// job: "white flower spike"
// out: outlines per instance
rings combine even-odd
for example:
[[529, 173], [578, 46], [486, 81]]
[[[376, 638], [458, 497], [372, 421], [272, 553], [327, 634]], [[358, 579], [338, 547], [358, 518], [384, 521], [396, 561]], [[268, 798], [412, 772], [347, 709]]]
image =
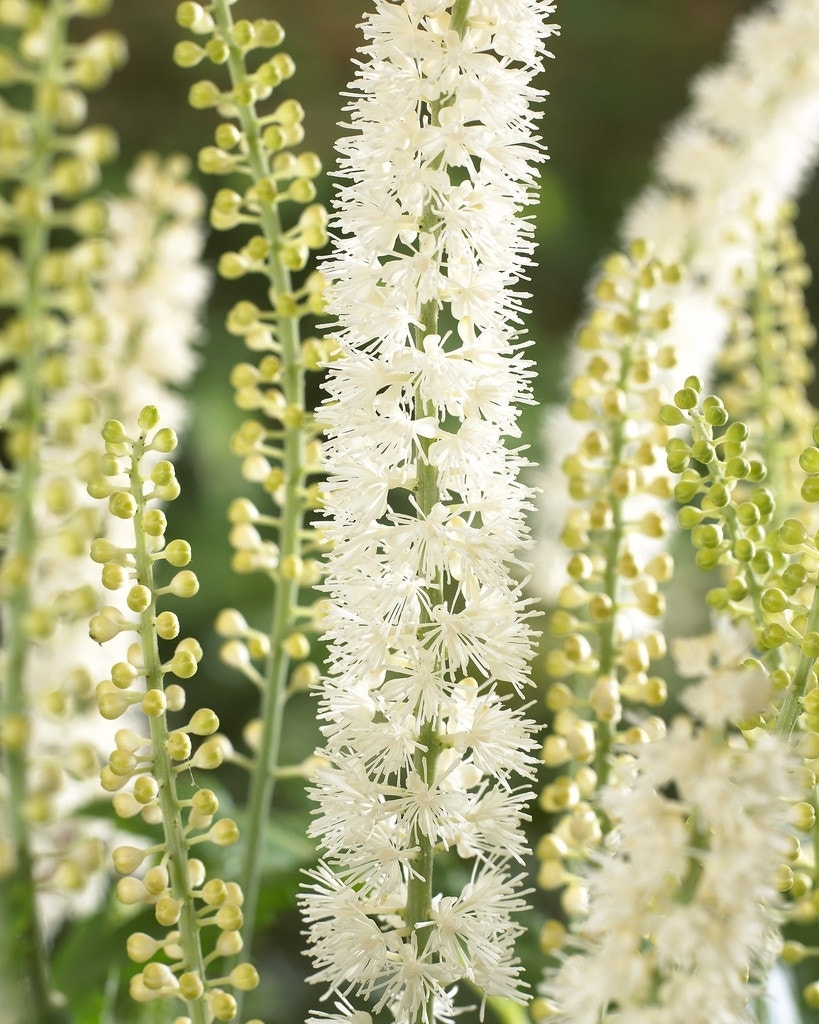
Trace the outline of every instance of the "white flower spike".
[[[331, 368], [323, 420], [328, 432], [327, 535], [333, 542], [327, 587], [331, 600], [326, 619], [330, 652], [320, 711], [327, 766], [317, 774], [318, 815], [312, 829], [325, 855], [303, 900], [316, 973], [337, 1001], [338, 1020], [361, 1020], [354, 998], [404, 1024], [449, 1020], [456, 1010], [455, 986], [463, 980], [487, 996], [522, 997], [511, 916], [525, 907], [520, 880], [508, 868], [526, 850], [521, 828], [528, 796], [517, 783], [534, 775], [534, 726], [508, 697], [524, 689], [533, 636], [519, 582], [512, 575], [528, 537], [522, 518], [531, 494], [515, 479], [525, 460], [504, 439], [517, 436], [517, 405], [530, 400], [529, 363], [521, 354], [522, 293], [512, 290], [531, 262], [531, 225], [521, 214], [534, 197], [535, 167], [545, 156], [533, 133], [539, 92], [530, 83], [542, 66], [551, 5], [537, 0], [377, 0], [363, 27], [368, 40], [349, 104], [353, 133], [340, 143], [342, 178], [335, 217], [336, 251], [327, 263], [329, 309], [337, 320], [341, 357]], [[472, 879], [458, 895], [439, 894], [435, 858], [459, 856], [470, 861]]]

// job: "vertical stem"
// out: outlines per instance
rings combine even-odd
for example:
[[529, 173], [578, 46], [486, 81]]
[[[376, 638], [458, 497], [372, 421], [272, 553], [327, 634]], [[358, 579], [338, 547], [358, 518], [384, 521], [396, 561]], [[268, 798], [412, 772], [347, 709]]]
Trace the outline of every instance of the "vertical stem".
[[47, 963], [36, 910], [30, 830], [26, 815], [29, 750], [26, 668], [28, 645], [25, 622], [33, 603], [31, 571], [36, 556], [37, 534], [33, 508], [40, 476], [39, 448], [43, 417], [43, 395], [39, 372], [46, 346], [45, 325], [47, 307], [39, 274], [49, 243], [47, 179], [53, 162], [53, 125], [47, 101], [60, 76], [64, 56], [67, 21], [63, 0], [54, 0], [44, 14], [46, 33], [44, 64], [35, 69], [36, 78], [32, 86], [32, 160], [23, 185], [33, 197], [20, 231], [20, 257], [24, 269], [25, 291], [19, 314], [26, 327], [26, 343], [19, 357], [18, 369], [23, 389], [19, 423], [14, 432], [19, 483], [16, 520], [5, 566], [11, 566], [10, 596], [2, 617], [6, 649], [5, 684], [3, 688], [3, 749], [8, 788], [4, 826], [11, 848], [11, 875], [0, 879], [0, 917], [4, 930], [1, 966], [11, 1024], [52, 1024], [65, 1018], [51, 1003]]
[[[290, 661], [282, 645], [292, 628], [292, 612], [297, 603], [299, 582], [279, 578], [275, 591], [270, 632], [271, 652], [266, 665], [260, 712], [262, 731], [255, 768], [251, 778], [244, 832], [244, 859], [241, 881], [245, 902], [244, 942], [247, 948], [251, 946], [260, 889], [260, 867], [265, 838], [265, 828], [275, 789], [275, 770], [278, 764]], [[283, 463], [285, 486], [279, 541], [280, 559], [300, 555], [303, 515], [304, 437], [299, 427], [285, 429]], [[300, 319], [298, 315], [279, 315], [277, 323], [282, 365], [282, 388], [288, 407], [304, 408], [304, 373], [301, 361]], [[271, 248], [267, 268], [276, 295], [292, 294], [291, 274], [282, 259], [282, 227], [276, 202], [259, 201], [262, 231]], [[246, 142], [248, 163], [255, 182], [264, 179], [269, 173], [254, 105], [239, 107], [239, 119]], [[215, 0], [211, 13], [229, 49], [228, 68], [233, 87], [248, 79], [244, 57], [231, 38], [233, 22], [228, 0]]]
[[[158, 798], [161, 811], [168, 870], [173, 898], [181, 902], [180, 918], [178, 924], [179, 940], [187, 970], [196, 972], [204, 983], [206, 976], [195, 903], [191, 891], [188, 868], [188, 851], [176, 788], [176, 780], [168, 748], [168, 727], [166, 714], [149, 718], [153, 773], [159, 785]], [[145, 511], [144, 485], [141, 473], [141, 464], [145, 449], [145, 439], [143, 435], [134, 444], [130, 472], [130, 489], [137, 503], [137, 511], [134, 518], [135, 561], [138, 583], [147, 587], [154, 595], [153, 565], [143, 527]], [[150, 605], [140, 614], [139, 633], [145, 667], [146, 689], [163, 689], [163, 675], [155, 626], [156, 600], [153, 596]], [[201, 998], [185, 1001], [192, 1024], [211, 1024], [205, 999]]]
[[[432, 841], [416, 825], [410, 843], [418, 848], [417, 873], [408, 879], [406, 903], [404, 915], [406, 926], [415, 933], [419, 954], [425, 949], [432, 926], [417, 928], [419, 922], [429, 920], [431, 916], [433, 892], [434, 847]], [[438, 757], [441, 749], [437, 720], [431, 719], [422, 723], [419, 738], [420, 747], [414, 757], [414, 768], [424, 783], [431, 787], [435, 781]], [[440, 498], [437, 471], [426, 457], [431, 441], [422, 438], [420, 442], [423, 455], [416, 460], [416, 498], [420, 515], [428, 516]], [[439, 302], [433, 299], [422, 305], [420, 319], [421, 325], [415, 332], [415, 346], [422, 347], [424, 339], [438, 331]], [[470, 0], [456, 0], [451, 13], [450, 27], [462, 37], [465, 32]], [[444, 602], [443, 582], [440, 575], [425, 588], [430, 608]], [[431, 207], [427, 206], [422, 217], [421, 228], [423, 232], [431, 232], [438, 221]], [[431, 995], [429, 1005], [419, 1010], [416, 1024], [435, 1020]], [[426, 408], [418, 394], [415, 401], [415, 417], [435, 414], [435, 408]], [[432, 123], [437, 123], [442, 104], [435, 104], [431, 112]], [[421, 624], [429, 621], [428, 613], [422, 607]]]

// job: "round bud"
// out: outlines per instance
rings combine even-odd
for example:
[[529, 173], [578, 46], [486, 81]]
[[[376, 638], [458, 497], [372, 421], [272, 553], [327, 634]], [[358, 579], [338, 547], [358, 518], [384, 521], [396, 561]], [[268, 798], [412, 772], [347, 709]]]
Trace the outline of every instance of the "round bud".
[[230, 983], [236, 988], [242, 991], [249, 991], [254, 989], [258, 986], [260, 979], [256, 969], [251, 963], [243, 963], [236, 966], [231, 972], [229, 976]]
[[168, 640], [175, 639], [179, 634], [180, 627], [178, 617], [172, 612], [166, 611], [159, 614], [156, 618], [155, 622], [157, 634], [161, 639]]
[[218, 846], [227, 846], [232, 845], [239, 840], [239, 829], [235, 822], [229, 818], [224, 818], [212, 826], [208, 834], [208, 838]]
[[143, 712], [149, 717], [156, 718], [164, 714], [167, 708], [167, 702], [166, 697], [162, 690], [156, 688], [152, 688], [143, 696], [141, 704]]
[[168, 563], [176, 567], [181, 567], [187, 565], [191, 559], [191, 549], [190, 545], [187, 541], [180, 539], [176, 539], [167, 544], [163, 553], [165, 558]]
[[163, 535], [167, 527], [167, 520], [164, 512], [160, 509], [153, 508], [146, 511], [143, 517], [142, 526], [144, 532], [150, 536], [158, 537]]
[[132, 874], [141, 864], [144, 858], [144, 851], [136, 847], [128, 845], [124, 845], [114, 849], [112, 853], [112, 858], [115, 870], [120, 874]]
[[108, 503], [110, 513], [116, 517], [122, 519], [132, 519], [136, 513], [138, 508], [136, 500], [129, 492], [120, 491], [110, 495]]
[[162, 897], [157, 903], [155, 907], [155, 916], [158, 923], [165, 927], [171, 927], [178, 922], [181, 912], [181, 904], [176, 900], [170, 897]]

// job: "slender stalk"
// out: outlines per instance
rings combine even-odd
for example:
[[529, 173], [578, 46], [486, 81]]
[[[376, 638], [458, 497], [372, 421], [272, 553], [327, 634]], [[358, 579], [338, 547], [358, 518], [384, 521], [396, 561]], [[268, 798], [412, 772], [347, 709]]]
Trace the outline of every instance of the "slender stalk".
[[[20, 254], [25, 284], [20, 316], [26, 327], [26, 343], [20, 355], [18, 368], [23, 394], [15, 436], [19, 463], [16, 522], [6, 565], [14, 564], [12, 591], [3, 618], [6, 651], [3, 738], [8, 794], [6, 802], [8, 837], [12, 847], [12, 875], [0, 880], [0, 905], [4, 929], [3, 972], [9, 975], [12, 1023], [49, 1024], [66, 1019], [51, 1003], [47, 962], [36, 910], [30, 830], [26, 817], [29, 752], [28, 709], [25, 683], [28, 645], [25, 622], [32, 606], [31, 569], [36, 555], [37, 533], [34, 518], [34, 504], [41, 471], [39, 456], [39, 440], [44, 414], [40, 365], [46, 349], [45, 321], [48, 308], [40, 276], [43, 259], [49, 248], [50, 228], [46, 217], [39, 210], [25, 218], [20, 235]], [[53, 161], [53, 124], [47, 101], [60, 79], [65, 53], [67, 17], [63, 0], [54, 0], [45, 14], [44, 62], [36, 67], [32, 101], [32, 159], [24, 182], [38, 204], [47, 194], [47, 181]]]
[[[248, 949], [252, 940], [261, 881], [261, 861], [265, 839], [265, 828], [275, 789], [290, 660], [284, 649], [284, 642], [293, 628], [293, 612], [298, 602], [299, 581], [280, 578], [275, 589], [270, 632], [271, 652], [265, 667], [260, 714], [262, 726], [258, 757], [251, 779], [244, 830], [244, 859], [241, 877], [245, 915], [243, 938]], [[278, 542], [282, 561], [291, 556], [300, 556], [303, 531], [304, 434], [300, 427], [285, 429], [283, 445], [284, 496]], [[280, 315], [277, 320], [277, 331], [281, 348], [282, 388], [288, 407], [304, 409], [304, 372], [301, 361], [300, 319], [298, 315]], [[270, 246], [267, 271], [277, 297], [292, 294], [291, 275], [281, 256], [282, 226], [276, 202], [259, 200], [261, 229]], [[269, 174], [254, 104], [239, 107], [239, 118], [247, 148], [247, 160], [254, 180], [259, 181]], [[215, 0], [211, 11], [221, 34], [230, 49], [227, 65], [233, 87], [248, 81], [248, 75], [243, 54], [232, 41], [233, 20], [228, 0]]]
[[[790, 736], [802, 711], [802, 701], [816, 658], [801, 652], [799, 659], [777, 720], [777, 732], [786, 737]], [[805, 636], [819, 631], [819, 584], [814, 588], [814, 594], [805, 629]]]
[[[411, 838], [411, 844], [419, 849], [416, 865], [417, 873], [408, 878], [405, 917], [406, 924], [416, 935], [418, 952], [423, 953], [433, 926], [417, 928], [419, 922], [430, 921], [432, 908], [435, 849], [429, 837], [417, 826]], [[438, 757], [441, 749], [437, 721], [433, 719], [423, 723], [419, 735], [420, 744], [414, 759], [414, 769], [426, 785], [432, 787], [435, 782]], [[416, 497], [420, 514], [426, 518], [440, 499], [437, 471], [426, 458], [430, 441], [421, 439], [422, 455], [416, 461]], [[425, 338], [438, 332], [439, 302], [431, 299], [421, 307], [421, 325], [415, 332], [415, 346], [421, 349]], [[465, 30], [470, 0], [457, 0], [451, 15], [451, 27], [462, 37]], [[441, 574], [425, 588], [429, 609], [444, 602]], [[432, 231], [438, 219], [429, 205], [422, 215], [422, 231]], [[429, 1005], [418, 1010], [417, 1024], [435, 1020], [431, 995]], [[416, 395], [415, 404], [416, 416], [434, 415], [435, 409], [425, 407], [420, 395]], [[431, 113], [433, 123], [437, 123], [442, 105], [435, 105]], [[422, 624], [431, 621], [425, 604], [420, 615]]]
[[[188, 868], [188, 851], [176, 787], [176, 779], [168, 748], [169, 733], [166, 714], [149, 717], [151, 748], [153, 758], [152, 773], [159, 785], [158, 798], [161, 810], [168, 870], [173, 898], [180, 901], [179, 940], [187, 970], [196, 972], [203, 981], [206, 976], [196, 905], [191, 892]], [[149, 606], [140, 613], [139, 634], [145, 667], [146, 689], [163, 690], [163, 674], [154, 622], [157, 614], [152, 560], [143, 526], [143, 519], [146, 512], [141, 464], [145, 448], [144, 435], [134, 443], [132, 462], [129, 474], [131, 492], [137, 502], [137, 511], [134, 517], [134, 554], [138, 583], [148, 588], [153, 596]], [[192, 1024], [211, 1024], [206, 1002], [202, 997], [185, 1001]]]

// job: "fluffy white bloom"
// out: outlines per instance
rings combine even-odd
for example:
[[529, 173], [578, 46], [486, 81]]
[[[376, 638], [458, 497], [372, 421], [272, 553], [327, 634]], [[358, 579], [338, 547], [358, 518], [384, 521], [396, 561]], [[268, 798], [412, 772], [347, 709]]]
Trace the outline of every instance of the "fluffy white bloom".
[[[731, 322], [726, 301], [737, 298], [738, 270], [746, 287], [755, 280], [759, 229], [772, 226], [783, 203], [796, 197], [814, 162], [819, 144], [819, 6], [812, 0], [777, 0], [737, 21], [723, 65], [702, 72], [693, 82], [691, 106], [669, 130], [656, 158], [656, 179], [628, 210], [621, 230], [624, 240], [649, 239], [661, 260], [680, 263], [686, 271], [682, 282], [671, 290], [674, 318], [666, 338], [678, 354], [678, 366], [664, 377], [670, 391], [676, 390], [690, 373], [708, 381]], [[549, 418], [544, 428], [544, 444], [549, 464], [540, 486], [549, 496], [549, 508], [538, 532], [542, 537], [533, 582], [544, 595], [552, 598], [565, 580], [564, 557], [552, 539], [563, 522], [569, 504], [564, 484], [552, 467], [560, 464], [554, 453], [573, 449], [582, 435], [583, 424], [565, 424]], [[570, 358], [569, 374], [572, 378], [585, 366], [584, 353], [575, 347]]]
[[[555, 1024], [598, 1024], [599, 1020], [659, 1024], [707, 1024], [745, 1022], [749, 996], [778, 951], [776, 870], [786, 857], [789, 839], [788, 800], [798, 796], [788, 745], [777, 736], [765, 735], [752, 746], [739, 734], [724, 733], [725, 719], [716, 728], [696, 728], [689, 719], [677, 719], [665, 740], [639, 747], [633, 760], [622, 764], [601, 800], [614, 825], [606, 849], [589, 875], [590, 913], [577, 930], [576, 949], [546, 981], [543, 992], [556, 1006]], [[739, 690], [749, 683], [746, 706], [754, 706], [758, 689], [752, 671], [736, 672], [732, 683]]]
[[[524, 460], [506, 441], [519, 435], [517, 405], [529, 399], [530, 370], [518, 340], [522, 295], [511, 290], [531, 261], [531, 224], [519, 215], [533, 199], [534, 165], [544, 156], [533, 135], [532, 77], [541, 67], [550, 5], [540, 0], [378, 0], [363, 28], [368, 41], [349, 105], [353, 133], [342, 141], [335, 252], [326, 264], [330, 310], [337, 319], [342, 358], [330, 369], [322, 420], [327, 430], [326, 536], [334, 542], [327, 575], [329, 662], [320, 708], [326, 766], [317, 775], [318, 814], [311, 829], [325, 855], [303, 900], [318, 981], [340, 997], [339, 1019], [360, 1019], [349, 998], [363, 998], [398, 1022], [447, 1021], [455, 1012], [455, 984], [463, 978], [488, 995], [519, 997], [519, 967], [512, 948], [518, 930], [509, 917], [524, 906], [521, 882], [508, 868], [526, 852], [521, 828], [529, 795], [516, 782], [535, 770], [533, 726], [505, 695], [524, 688], [533, 639], [516, 571], [527, 539], [523, 518], [531, 493], [515, 479]], [[432, 866], [434, 854], [465, 857], [472, 863], [471, 880], [459, 895], [438, 894]]]
[[112, 393], [117, 417], [127, 423], [148, 403], [158, 406], [167, 420], [181, 428], [186, 418], [185, 404], [175, 389], [191, 381], [198, 361], [195, 345], [200, 336], [200, 316], [210, 288], [210, 275], [200, 259], [204, 244], [203, 221], [206, 197], [187, 178], [188, 160], [180, 156], [161, 161], [155, 154], [142, 154], [127, 179], [131, 194], [109, 200], [110, 253], [99, 284], [97, 309], [104, 322], [107, 336], [105, 387]]

